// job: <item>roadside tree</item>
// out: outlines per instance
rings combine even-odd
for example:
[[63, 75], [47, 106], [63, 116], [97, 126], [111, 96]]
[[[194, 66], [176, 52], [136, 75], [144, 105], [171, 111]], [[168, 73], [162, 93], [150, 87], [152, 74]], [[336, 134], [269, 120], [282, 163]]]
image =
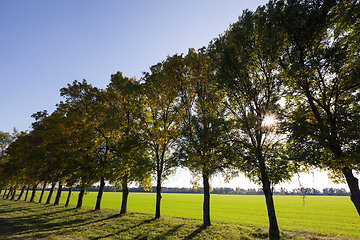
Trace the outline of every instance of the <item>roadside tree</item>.
[[229, 134], [231, 134], [232, 122], [227, 114], [226, 106], [222, 103], [225, 97], [225, 93], [218, 88], [211, 73], [210, 66], [210, 61], [203, 48], [198, 51], [191, 49], [184, 59], [187, 71], [187, 75], [186, 83], [182, 85], [181, 94], [182, 103], [185, 110], [183, 114], [182, 124], [183, 126], [182, 136], [179, 141], [179, 148], [180, 156], [183, 160], [183, 165], [189, 168], [194, 175], [200, 175], [202, 179], [204, 190], [203, 213], [203, 225], [208, 227], [211, 223], [210, 218], [210, 180], [213, 175], [217, 173], [223, 173], [227, 167], [230, 167], [230, 163], [234, 156], [229, 145]]
[[168, 57], [165, 61], [151, 67], [149, 73], [145, 73], [143, 79], [145, 82], [143, 86], [146, 99], [146, 106], [145, 108], [146, 114], [143, 119], [145, 136], [148, 143], [150, 156], [152, 163], [153, 172], [156, 179], [156, 207], [155, 218], [160, 218], [161, 188], [163, 182], [169, 174], [171, 174], [173, 169], [178, 166], [173, 155], [176, 142], [181, 133], [181, 110], [180, 106], [181, 102], [179, 98], [179, 83], [184, 80], [184, 73], [181, 64], [182, 60], [182, 56], [175, 55], [171, 57]]
[[[113, 132], [104, 126], [103, 97], [103, 90], [93, 87], [84, 80], [82, 82], [74, 81], [72, 85], [68, 83], [68, 86], [60, 90], [60, 95], [66, 99], [65, 103], [60, 103], [59, 107], [66, 109], [70, 113], [71, 111], [71, 119], [74, 121], [73, 124], [82, 126], [83, 128], [75, 131], [76, 136], [80, 137], [77, 143], [81, 145], [89, 157], [82, 158], [82, 160], [97, 159], [92, 166], [96, 175], [100, 180], [100, 184], [96, 203], [95, 210], [100, 210], [101, 202], [106, 179], [109, 174], [109, 167], [112, 157], [110, 150], [110, 146], [112, 139], [114, 136]], [[84, 133], [84, 137], [78, 135], [79, 131]], [[80, 139], [85, 137], [87, 141], [80, 141]], [[94, 180], [95, 176], [92, 176], [91, 180]]]
[[105, 124], [114, 129], [115, 137], [110, 150], [113, 154], [112, 169], [112, 174], [109, 179], [113, 184], [122, 189], [122, 200], [120, 212], [122, 214], [127, 212], [127, 203], [129, 191], [128, 185], [133, 182], [137, 182], [145, 188], [149, 187], [151, 167], [148, 157], [148, 147], [144, 140], [144, 132], [141, 127], [144, 113], [144, 98], [141, 93], [141, 83], [134, 78], [128, 78], [123, 76], [121, 72], [111, 75], [111, 81], [106, 90], [105, 95], [106, 107], [104, 110], [106, 113]]
[[360, 5], [359, 1], [338, 1], [334, 0], [326, 1], [319, 0], [309, 1], [294, 0], [285, 2], [279, 1], [269, 9], [269, 15], [272, 16], [271, 21], [276, 28], [276, 32], [285, 36], [283, 55], [278, 59], [281, 70], [287, 80], [287, 85], [290, 90], [289, 102], [292, 106], [292, 120], [288, 127], [291, 131], [291, 142], [296, 150], [295, 157], [306, 165], [318, 167], [328, 170], [335, 182], [346, 181], [350, 189], [352, 201], [360, 216], [360, 193], [358, 179], [354, 176], [354, 172], [359, 171], [360, 111], [360, 86], [359, 31]]
[[236, 136], [233, 140], [233, 147], [238, 155], [237, 167], [254, 182], [261, 184], [265, 197], [269, 221], [269, 231], [270, 237], [278, 238], [280, 233], [275, 212], [272, 187], [283, 181], [290, 180], [294, 169], [291, 161], [287, 158], [284, 140], [284, 135], [280, 134], [278, 125], [283, 119], [283, 110], [280, 101], [282, 94], [282, 80], [277, 66], [272, 60], [279, 57], [282, 40], [280, 35], [273, 31], [272, 27], [269, 23], [263, 7], [259, 7], [256, 12], [245, 11], [236, 23], [211, 45], [209, 50], [215, 64], [218, 82], [227, 93], [227, 106], [236, 122]]

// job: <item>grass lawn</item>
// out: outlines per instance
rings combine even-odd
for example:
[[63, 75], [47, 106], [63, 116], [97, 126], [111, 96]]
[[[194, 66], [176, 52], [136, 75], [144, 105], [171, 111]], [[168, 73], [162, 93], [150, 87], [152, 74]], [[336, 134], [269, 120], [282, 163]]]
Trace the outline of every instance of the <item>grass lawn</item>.
[[[307, 196], [304, 203], [301, 196], [274, 196], [276, 210], [279, 226], [281, 230], [295, 231], [303, 231], [329, 235], [334, 235], [355, 238], [360, 238], [360, 218], [350, 200], [349, 197], [335, 196]], [[268, 220], [264, 196], [252, 195], [214, 195], [211, 195], [211, 218], [212, 222], [219, 222], [233, 224], [239, 224], [243, 226], [266, 228], [268, 227]], [[161, 209], [162, 216], [201, 220], [202, 218], [202, 208], [203, 194], [172, 194], [168, 193], [163, 195]], [[128, 212], [155, 215], [155, 193], [130, 193], [128, 203]], [[103, 196], [102, 205], [102, 209], [112, 209], [119, 212], [121, 201], [121, 193], [111, 192], [105, 192]], [[84, 201], [83, 206], [91, 207], [95, 207], [97, 192], [91, 192], [84, 196]], [[70, 204], [76, 205], [78, 191], [73, 193]], [[60, 204], [64, 204], [67, 196], [67, 192], [63, 192]], [[38, 192], [35, 200], [39, 198], [41, 192]], [[46, 201], [47, 191], [42, 201]], [[56, 194], [54, 194], [51, 202], [53, 203]]]
[[[111, 209], [96, 211], [89, 207], [84, 207], [80, 209], [69, 207], [39, 204], [21, 201], [7, 200], [0, 198], [0, 239], [108, 239], [268, 239], [267, 228], [243, 226], [239, 224], [223, 223], [214, 221], [210, 227], [203, 229], [201, 220], [187, 219], [168, 216], [163, 216], [159, 219], [155, 220], [152, 215], [147, 214], [131, 213], [123, 215], [119, 215], [117, 210]], [[281, 230], [281, 239], [350, 239], [344, 237], [324, 235], [306, 232]]]

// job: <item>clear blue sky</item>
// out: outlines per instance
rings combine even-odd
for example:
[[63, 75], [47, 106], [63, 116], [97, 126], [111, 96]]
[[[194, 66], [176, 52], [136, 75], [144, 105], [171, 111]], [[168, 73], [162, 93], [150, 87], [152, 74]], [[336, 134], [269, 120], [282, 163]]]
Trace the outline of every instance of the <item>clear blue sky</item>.
[[[189, 48], [199, 48], [206, 45], [229, 27], [229, 24], [234, 23], [245, 9], [255, 10], [258, 6], [266, 4], [267, 0], [152, 0], [138, 0], [134, 1], [116, 0], [99, 1], [89, 0], [36, 1], [20, 0], [12, 1], [0, 0], [0, 131], [11, 132], [14, 126], [20, 131], [27, 130], [33, 121], [30, 114], [47, 109], [51, 113], [60, 100], [59, 89], [76, 80], [85, 79], [94, 86], [104, 89], [109, 82], [111, 74], [122, 71], [125, 76], [141, 78], [143, 72], [148, 70], [150, 66], [166, 59], [167, 55], [186, 53]], [[318, 178], [304, 177], [304, 181], [309, 183], [307, 187], [315, 186], [320, 189], [324, 186], [333, 186], [323, 173]], [[170, 178], [169, 186], [186, 186], [189, 182], [189, 173], [182, 171]], [[253, 187], [245, 178], [236, 178], [228, 186]], [[213, 187], [226, 186], [218, 177], [213, 180]], [[289, 188], [298, 187], [295, 181]]]
[[14, 126], [20, 131], [28, 129], [32, 122], [31, 114], [45, 109], [51, 112], [55, 109], [55, 105], [60, 101], [59, 89], [74, 81], [85, 79], [94, 86], [104, 89], [109, 82], [111, 74], [121, 71], [127, 76], [140, 78], [143, 71], [148, 71], [149, 67], [165, 59], [167, 55], [186, 53], [189, 48], [199, 48], [206, 45], [214, 38], [225, 31], [231, 23], [235, 22], [244, 9], [254, 10], [260, 5], [266, 4], [266, 0], [232, 0], [218, 1], [200, 0], [196, 1], [184, 0], [174, 1], [144, 0], [130, 1], [120, 0], [94, 1], [88, 0], [66, 1], [48, 1], [42, 0], [30, 1], [24, 0], [10, 1], [0, 0], [0, 115], [0, 131], [11, 132]]

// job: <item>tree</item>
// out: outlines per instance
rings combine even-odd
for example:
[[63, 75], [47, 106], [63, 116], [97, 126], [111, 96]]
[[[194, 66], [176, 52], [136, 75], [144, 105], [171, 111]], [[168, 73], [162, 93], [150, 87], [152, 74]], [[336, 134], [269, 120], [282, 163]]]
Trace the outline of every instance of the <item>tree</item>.
[[[41, 194], [39, 200], [38, 204], [39, 203], [41, 203], [44, 195], [45, 190], [47, 186], [47, 181], [45, 181], [42, 188]], [[25, 188], [25, 186], [23, 186], [21, 193], [19, 196], [19, 200], [20, 199], [23, 192]]]
[[150, 178], [150, 165], [147, 156], [148, 147], [145, 143], [141, 127], [142, 119], [144, 111], [144, 98], [141, 93], [141, 83], [134, 78], [123, 77], [121, 72], [111, 75], [111, 81], [106, 90], [105, 94], [105, 98], [107, 105], [104, 111], [106, 111], [106, 125], [112, 128], [116, 137], [112, 143], [111, 150], [114, 156], [114, 160], [112, 165], [113, 173], [109, 180], [122, 189], [122, 201], [120, 213], [122, 214], [127, 212], [127, 201], [129, 192], [128, 188], [128, 184], [134, 181], [140, 182], [145, 187]]
[[18, 200], [20, 200], [25, 190], [26, 186], [24, 184], [21, 189], [21, 191], [17, 199]]
[[280, 124], [283, 116], [283, 110], [279, 102], [282, 95], [282, 79], [277, 66], [272, 60], [277, 58], [282, 42], [281, 36], [274, 32], [266, 14], [263, 7], [259, 7], [255, 13], [247, 10], [239, 17], [239, 21], [232, 25], [228, 31], [211, 45], [209, 50], [215, 64], [218, 82], [228, 94], [227, 106], [236, 122], [236, 136], [233, 141], [233, 147], [238, 155], [237, 167], [248, 177], [255, 182], [261, 184], [265, 197], [269, 220], [269, 231], [270, 237], [279, 238], [279, 230], [273, 200], [272, 186], [280, 182], [291, 179], [293, 168], [293, 164], [287, 159], [283, 137], [279, 132], [275, 124]]
[[93, 130], [86, 120], [82, 120], [81, 111], [79, 110], [71, 104], [65, 103], [59, 103], [57, 112], [58, 111], [66, 117], [62, 119], [62, 128], [66, 130], [64, 133], [66, 137], [68, 146], [66, 148], [66, 162], [67, 162], [65, 171], [67, 174], [66, 181], [69, 186], [75, 186], [80, 191], [78, 197], [77, 208], [82, 208], [82, 202], [85, 191], [92, 187], [92, 185], [98, 180], [97, 169], [98, 161], [95, 153], [96, 151], [96, 146], [93, 142]]
[[179, 141], [181, 156], [184, 160], [183, 165], [189, 168], [192, 173], [202, 175], [204, 190], [203, 215], [203, 224], [205, 227], [211, 225], [210, 216], [210, 186], [209, 179], [215, 174], [219, 172], [223, 172], [225, 168], [230, 166], [229, 163], [232, 158], [231, 154], [231, 148], [227, 145], [228, 135], [231, 130], [231, 121], [227, 115], [226, 107], [223, 103], [224, 93], [218, 89], [211, 75], [210, 62], [203, 49], [197, 52], [191, 48], [184, 60], [188, 70], [187, 75], [187, 83], [182, 85], [181, 95], [182, 101], [186, 110], [183, 116], [183, 128], [182, 137]]
[[144, 82], [144, 93], [146, 97], [146, 115], [144, 119], [145, 126], [144, 129], [150, 150], [150, 156], [153, 162], [153, 168], [157, 183], [156, 188], [156, 209], [155, 218], [160, 218], [161, 189], [162, 183], [166, 177], [171, 173], [172, 169], [178, 165], [173, 156], [173, 149], [180, 134], [181, 130], [181, 114], [179, 94], [179, 82], [184, 80], [182, 69], [180, 64], [182, 60], [182, 56], [175, 55], [171, 57], [168, 57], [166, 61], [157, 64], [150, 68], [150, 73], [145, 73], [143, 78]]
[[68, 164], [67, 157], [68, 149], [67, 132], [64, 126], [64, 116], [60, 112], [56, 110], [49, 116], [46, 110], [35, 113], [31, 116], [36, 119], [32, 126], [35, 131], [36, 130], [41, 138], [41, 142], [40, 146], [43, 150], [42, 164], [39, 170], [41, 172], [37, 179], [41, 182], [44, 182], [44, 184], [40, 198], [39, 202], [41, 202], [46, 187], [47, 181], [59, 182], [59, 185], [56, 197], [54, 202], [54, 206], [59, 204], [62, 188], [61, 182], [66, 178], [69, 173], [65, 171], [66, 167]]
[[[9, 133], [0, 131], [0, 176], [4, 176], [5, 174], [3, 166], [8, 159], [7, 159], [8, 157], [6, 151], [9, 146], [13, 141], [13, 139]], [[6, 178], [0, 177], [0, 193], [2, 189], [6, 187]]]
[[21, 184], [34, 187], [38, 185], [38, 178], [40, 173], [41, 163], [44, 155], [44, 151], [41, 147], [41, 138], [37, 131], [34, 130], [29, 132], [21, 132], [17, 137], [16, 141], [12, 142], [8, 148], [7, 151], [9, 159], [3, 166], [6, 170], [4, 176], [7, 180], [9, 186], [16, 187]]
[[358, 181], [352, 171], [359, 171], [359, 132], [360, 112], [359, 49], [359, 1], [324, 1], [320, 0], [308, 1], [294, 0], [285, 2], [279, 1], [269, 11], [273, 17], [272, 21], [276, 28], [276, 32], [285, 36], [283, 53], [279, 60], [279, 64], [291, 91], [288, 100], [292, 105], [292, 120], [289, 125], [291, 136], [291, 142], [296, 150], [295, 157], [304, 164], [329, 170], [335, 181], [346, 181], [350, 189], [352, 201], [360, 216], [360, 193]]
[[13, 139], [10, 133], [6, 132], [4, 132], [0, 131], [0, 159], [4, 157], [6, 154], [6, 150], [13, 140]]
[[100, 179], [100, 184], [96, 203], [95, 210], [100, 210], [102, 196], [106, 178], [109, 174], [109, 166], [111, 161], [112, 155], [110, 151], [110, 147], [114, 133], [105, 125], [103, 109], [103, 91], [95, 87], [93, 87], [84, 80], [82, 82], [74, 81], [72, 85], [68, 84], [67, 88], [62, 88], [60, 91], [62, 96], [66, 98], [66, 102], [61, 104], [63, 108], [67, 109], [73, 114], [72, 119], [85, 128], [80, 131], [85, 131], [88, 142], [82, 142], [92, 159], [97, 159], [95, 166], [96, 171], [95, 172]]
[[68, 195], [65, 205], [65, 207], [68, 207], [70, 202], [70, 198], [72, 194], [72, 188], [73, 188], [71, 184], [68, 189]]

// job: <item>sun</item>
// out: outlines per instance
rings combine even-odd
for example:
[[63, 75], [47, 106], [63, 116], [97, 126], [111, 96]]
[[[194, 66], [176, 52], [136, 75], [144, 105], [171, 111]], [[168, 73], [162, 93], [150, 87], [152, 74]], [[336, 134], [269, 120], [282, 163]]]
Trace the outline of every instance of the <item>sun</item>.
[[272, 115], [267, 115], [263, 120], [262, 125], [265, 127], [271, 127], [275, 125], [276, 124], [276, 120], [274, 116]]

